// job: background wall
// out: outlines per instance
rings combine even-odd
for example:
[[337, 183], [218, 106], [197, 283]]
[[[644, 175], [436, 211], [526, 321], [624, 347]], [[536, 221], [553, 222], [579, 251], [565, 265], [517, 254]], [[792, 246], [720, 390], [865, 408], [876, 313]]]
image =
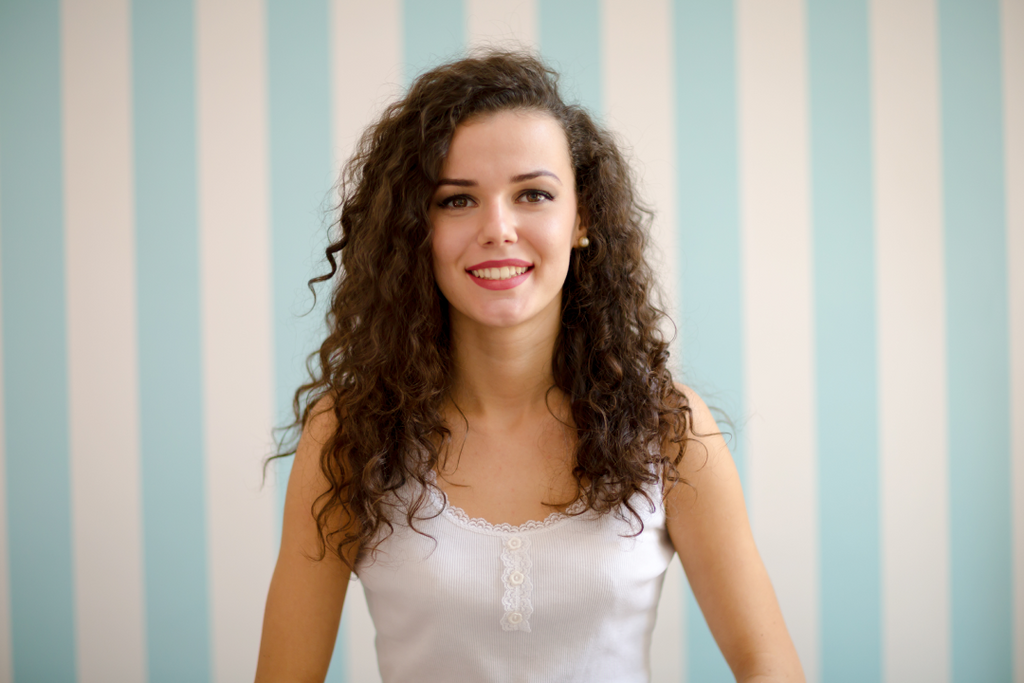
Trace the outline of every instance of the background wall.
[[[561, 68], [567, 90], [621, 135], [657, 211], [653, 251], [679, 332], [676, 351], [683, 378], [736, 420], [734, 446], [755, 534], [810, 681], [1024, 681], [1024, 2], [1020, 0], [431, 0], [64, 0], [0, 0], [0, 302], [3, 440], [0, 450], [0, 681], [242, 681], [254, 673], [265, 596], [275, 557], [285, 465], [262, 490], [259, 466], [320, 331], [304, 282], [320, 271], [337, 170], [359, 131], [419, 70], [470, 45], [514, 37]], [[654, 650], [655, 680], [711, 683], [730, 679], [677, 566], [666, 583]], [[372, 631], [358, 584], [353, 584], [329, 680], [375, 681]]]

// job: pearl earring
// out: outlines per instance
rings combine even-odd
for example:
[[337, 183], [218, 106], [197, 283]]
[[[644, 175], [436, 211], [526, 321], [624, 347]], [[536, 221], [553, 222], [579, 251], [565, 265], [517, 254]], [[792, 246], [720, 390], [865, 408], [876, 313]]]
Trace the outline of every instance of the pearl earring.
[[578, 244], [579, 248], [586, 248], [588, 247], [590, 243], [589, 239], [585, 236], [584, 236], [579, 239]]

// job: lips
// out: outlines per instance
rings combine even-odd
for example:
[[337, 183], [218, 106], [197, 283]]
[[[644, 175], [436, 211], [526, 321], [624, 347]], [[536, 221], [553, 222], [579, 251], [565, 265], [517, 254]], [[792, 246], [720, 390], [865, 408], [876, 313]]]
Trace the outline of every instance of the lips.
[[479, 270], [489, 268], [514, 267], [529, 267], [534, 265], [530, 262], [519, 259], [504, 259], [502, 260], [491, 260], [479, 263], [471, 266], [466, 269], [468, 271]]
[[[492, 290], [506, 290], [514, 288], [529, 278], [533, 272], [533, 268], [526, 268], [523, 273], [504, 279], [488, 279], [479, 277], [467, 271], [467, 274], [472, 281], [479, 286], [485, 289]], [[484, 268], [482, 272], [493, 272]], [[513, 268], [510, 266], [505, 266], [505, 268]], [[481, 270], [476, 271], [481, 273]]]

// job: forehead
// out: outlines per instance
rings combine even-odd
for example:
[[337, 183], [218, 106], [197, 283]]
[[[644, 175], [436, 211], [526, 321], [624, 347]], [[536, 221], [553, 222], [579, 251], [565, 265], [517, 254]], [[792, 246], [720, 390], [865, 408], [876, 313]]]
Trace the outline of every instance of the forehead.
[[445, 177], [461, 177], [465, 174], [479, 175], [499, 171], [503, 174], [512, 171], [511, 175], [546, 168], [563, 177], [567, 172], [570, 179], [572, 170], [567, 138], [561, 124], [549, 114], [533, 111], [504, 111], [475, 117], [460, 124], [455, 131], [442, 169]]

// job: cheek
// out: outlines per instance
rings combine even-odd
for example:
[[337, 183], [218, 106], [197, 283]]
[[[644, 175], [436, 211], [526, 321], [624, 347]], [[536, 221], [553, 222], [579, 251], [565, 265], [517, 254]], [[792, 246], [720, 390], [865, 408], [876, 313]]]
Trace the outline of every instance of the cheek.
[[448, 283], [454, 279], [454, 269], [458, 259], [458, 245], [454, 244], [448, 234], [443, 231], [435, 231], [432, 237], [432, 268], [435, 280], [443, 293], [447, 296]]
[[562, 217], [559, 221], [550, 225], [543, 233], [543, 248], [548, 257], [558, 261], [568, 263], [573, 243], [573, 235], [574, 223]]
[[433, 250], [432, 268], [435, 280], [438, 284], [442, 284], [446, 277], [447, 271], [444, 265], [445, 261], [442, 254], [439, 253], [437, 249]]
[[440, 230], [436, 226], [432, 229], [431, 238], [431, 248], [433, 263], [435, 274], [443, 267], [443, 264], [450, 260], [450, 255], [452, 251], [446, 231]]

